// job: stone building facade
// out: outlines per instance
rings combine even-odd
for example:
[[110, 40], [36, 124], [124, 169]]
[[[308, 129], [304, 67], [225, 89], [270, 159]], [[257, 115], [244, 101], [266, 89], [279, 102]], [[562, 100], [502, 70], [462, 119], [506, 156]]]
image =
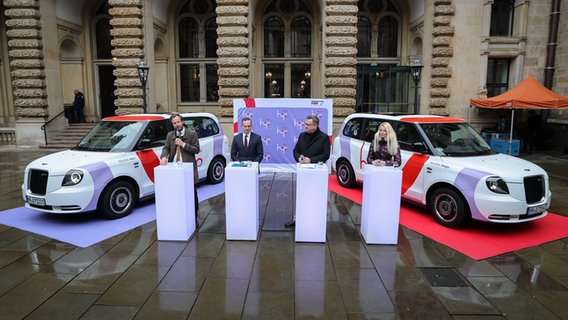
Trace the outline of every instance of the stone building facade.
[[[34, 147], [45, 143], [43, 127], [49, 132], [65, 127], [64, 107], [72, 103], [74, 88], [85, 93], [87, 121], [95, 122], [108, 115], [142, 113], [144, 101], [137, 67], [142, 59], [150, 68], [147, 90], [147, 112], [196, 111], [211, 112], [219, 117], [230, 137], [232, 130], [232, 102], [235, 98], [258, 97], [294, 98], [304, 97], [333, 99], [335, 128], [349, 114], [356, 111], [412, 111], [416, 92], [419, 113], [447, 115], [469, 119], [477, 129], [493, 126], [501, 112], [469, 108], [469, 99], [507, 90], [531, 74], [543, 82], [545, 70], [554, 70], [551, 90], [568, 96], [568, 42], [561, 35], [555, 45], [555, 64], [551, 66], [545, 58], [550, 50], [550, 19], [556, 1], [500, 0], [177, 0], [3, 0], [0, 9], [0, 143]], [[563, 111], [547, 114], [548, 119], [562, 137], [566, 115]], [[416, 61], [422, 65], [420, 78], [414, 85], [410, 68]], [[568, 33], [568, 23], [560, 19], [558, 35]], [[558, 6], [561, 18], [568, 14], [568, 5]], [[499, 16], [510, 25], [499, 24]], [[402, 109], [389, 109], [400, 104]]]

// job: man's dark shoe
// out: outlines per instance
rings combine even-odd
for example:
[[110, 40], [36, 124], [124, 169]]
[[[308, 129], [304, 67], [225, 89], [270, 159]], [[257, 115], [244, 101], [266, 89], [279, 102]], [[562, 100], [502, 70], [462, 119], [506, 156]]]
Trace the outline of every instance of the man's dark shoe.
[[295, 227], [295, 220], [290, 220], [292, 221], [287, 222], [285, 225], [286, 228], [291, 228]]

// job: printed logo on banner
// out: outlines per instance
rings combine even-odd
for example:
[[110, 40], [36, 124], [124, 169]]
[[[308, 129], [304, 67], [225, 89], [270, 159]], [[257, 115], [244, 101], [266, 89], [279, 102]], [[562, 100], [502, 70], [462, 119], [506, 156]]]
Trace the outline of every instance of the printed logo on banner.
[[300, 134], [305, 131], [305, 120], [308, 115], [315, 115], [320, 119], [319, 129], [331, 136], [331, 126], [332, 102], [328, 100], [294, 99], [264, 99], [260, 98], [253, 101], [248, 100], [244, 103], [243, 100], [235, 99], [234, 104], [234, 113], [235, 135], [240, 129], [240, 122], [243, 117], [248, 117], [252, 119], [254, 132], [261, 135], [264, 149], [264, 154], [262, 165], [273, 164], [280, 168], [284, 168], [278, 164], [286, 165], [286, 168], [295, 168], [295, 161], [293, 155], [293, 149], [297, 141]]

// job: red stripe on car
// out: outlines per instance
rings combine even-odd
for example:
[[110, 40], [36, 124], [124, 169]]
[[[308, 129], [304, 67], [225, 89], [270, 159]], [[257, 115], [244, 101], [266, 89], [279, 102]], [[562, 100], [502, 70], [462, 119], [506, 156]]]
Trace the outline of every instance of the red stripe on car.
[[422, 169], [424, 165], [429, 158], [429, 156], [417, 153], [414, 153], [408, 160], [403, 168], [402, 191], [400, 193], [404, 195], [409, 188], [414, 184]]
[[150, 180], [154, 183], [154, 168], [160, 164], [159, 158], [157, 156], [154, 151], [150, 149], [151, 150], [147, 150], [137, 151], [136, 154], [141, 161], [145, 172]]

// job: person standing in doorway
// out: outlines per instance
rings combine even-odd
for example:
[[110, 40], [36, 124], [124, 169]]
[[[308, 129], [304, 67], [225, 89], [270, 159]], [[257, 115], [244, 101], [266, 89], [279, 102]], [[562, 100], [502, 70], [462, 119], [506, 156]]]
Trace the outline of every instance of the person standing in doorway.
[[85, 106], [84, 96], [82, 92], [81, 93], [78, 89], [74, 89], [74, 100], [73, 105], [76, 117], [77, 118], [75, 118], [78, 123], [83, 123], [85, 122], [84, 111], [84, 104]]

